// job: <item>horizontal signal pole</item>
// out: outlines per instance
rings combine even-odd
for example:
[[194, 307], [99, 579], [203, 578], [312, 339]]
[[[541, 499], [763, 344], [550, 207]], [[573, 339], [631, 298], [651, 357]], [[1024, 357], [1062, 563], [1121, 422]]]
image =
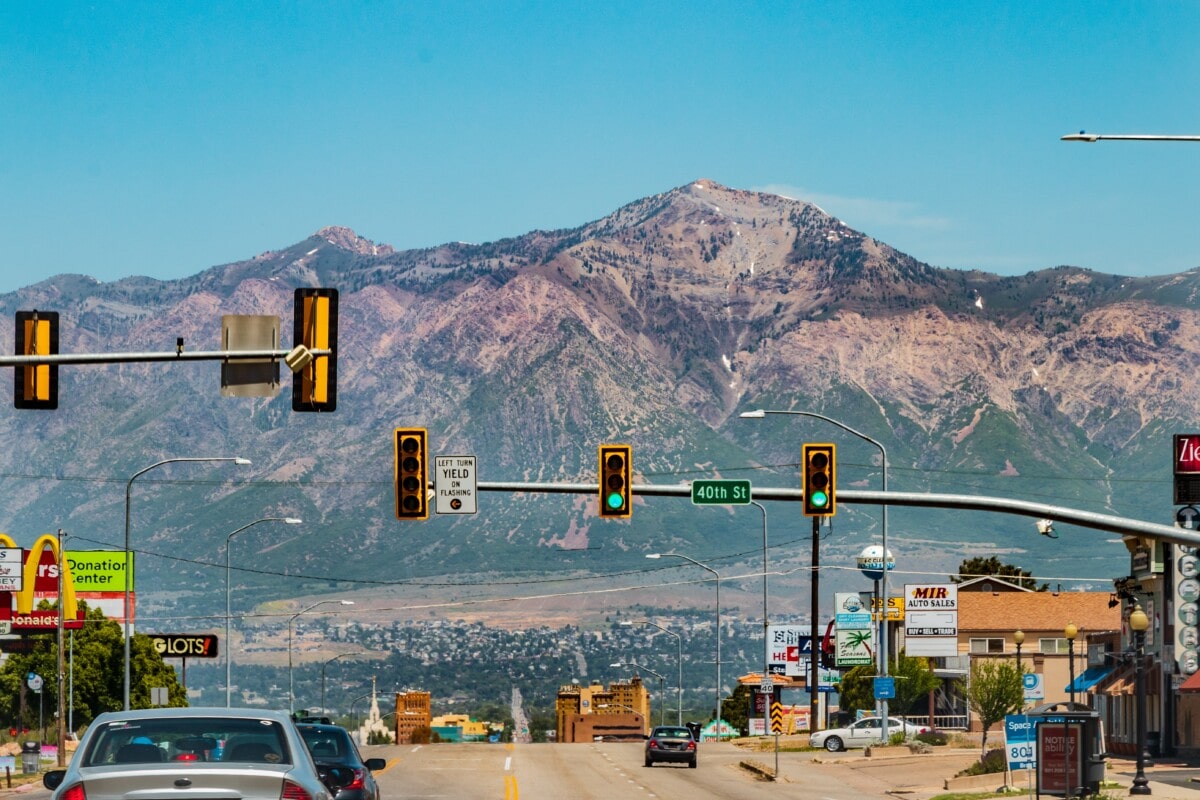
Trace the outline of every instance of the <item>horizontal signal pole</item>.
[[[272, 358], [281, 360], [289, 354], [291, 350], [271, 349], [266, 350], [208, 351], [131, 352], [127, 353], [89, 353], [13, 356], [0, 356], [0, 367], [30, 366], [40, 364], [92, 364], [185, 361], [233, 361]], [[315, 357], [333, 355], [331, 350], [310, 349], [310, 353]]]
[[[931, 507], [1004, 513], [1051, 520], [1097, 530], [1126, 535], [1141, 536], [1193, 547], [1200, 547], [1200, 533], [1172, 526], [1046, 504], [996, 497], [950, 494], [892, 492], [838, 489], [839, 502], [910, 507]], [[478, 491], [520, 492], [562, 494], [597, 494], [597, 483], [481, 482], [477, 484]], [[633, 496], [691, 497], [691, 485], [686, 483], [674, 485], [633, 484], [632, 489]], [[763, 488], [755, 486], [751, 489], [752, 499], [794, 502], [803, 502], [803, 490], [784, 488]]]

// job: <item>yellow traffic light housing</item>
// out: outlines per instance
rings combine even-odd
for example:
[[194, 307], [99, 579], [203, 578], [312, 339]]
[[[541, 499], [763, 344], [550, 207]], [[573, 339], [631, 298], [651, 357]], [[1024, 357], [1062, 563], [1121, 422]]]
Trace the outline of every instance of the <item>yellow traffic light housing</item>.
[[815, 444], [804, 443], [802, 450], [803, 489], [804, 493], [803, 510], [804, 516], [833, 516], [836, 512], [836, 445], [827, 443]]
[[427, 452], [427, 430], [423, 428], [396, 428], [395, 433], [395, 470], [396, 516], [402, 520], [426, 520], [429, 514], [427, 492], [428, 459]]
[[[21, 409], [58, 409], [58, 364], [37, 364], [18, 366], [14, 369], [14, 406]], [[16, 311], [15, 354], [19, 356], [56, 355], [59, 351], [59, 313], [40, 311]]]
[[630, 518], [632, 511], [632, 490], [631, 446], [620, 444], [608, 444], [599, 446], [599, 513], [602, 518]]
[[338, 306], [338, 293], [336, 289], [318, 288], [296, 288], [294, 295], [294, 342], [301, 354], [308, 350], [330, 350], [330, 354], [297, 360], [303, 365], [293, 373], [293, 412], [333, 412], [336, 408], [336, 365]]

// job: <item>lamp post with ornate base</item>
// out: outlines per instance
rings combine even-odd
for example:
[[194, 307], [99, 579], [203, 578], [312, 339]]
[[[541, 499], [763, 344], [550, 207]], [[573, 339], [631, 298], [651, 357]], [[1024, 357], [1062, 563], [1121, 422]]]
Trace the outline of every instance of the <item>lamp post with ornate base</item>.
[[1130, 795], [1150, 795], [1151, 791], [1144, 772], [1146, 739], [1146, 697], [1144, 667], [1144, 655], [1145, 633], [1149, 625], [1149, 619], [1138, 603], [1130, 614], [1129, 623], [1134, 635], [1134, 654], [1135, 663], [1137, 743], [1136, 748], [1136, 774], [1130, 791]]
[[1069, 623], [1064, 630], [1064, 635], [1068, 643], [1069, 671], [1069, 697], [1072, 709], [1074, 711], [1075, 697], [1074, 641], [1078, 632], [1077, 626], [1073, 623]]

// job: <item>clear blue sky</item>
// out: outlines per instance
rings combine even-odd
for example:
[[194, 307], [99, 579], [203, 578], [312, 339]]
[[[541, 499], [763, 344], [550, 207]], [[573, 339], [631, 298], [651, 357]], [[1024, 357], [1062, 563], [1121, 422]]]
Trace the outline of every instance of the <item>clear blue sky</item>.
[[457, 240], [477, 242], [593, 221], [627, 202], [705, 177], [738, 188], [770, 190], [815, 202], [851, 225], [933, 265], [1016, 274], [1066, 263], [1119, 274], [1164, 274], [1200, 267], [1200, 143], [1060, 143], [1070, 131], [1200, 134], [1200, 2], [897, 2], [687, 3], [450, 2], [13, 2], [0, 3], [0, 292], [68, 271], [110, 280], [134, 274], [170, 279], [300, 241], [327, 224], [345, 225], [371, 239], [407, 249]]

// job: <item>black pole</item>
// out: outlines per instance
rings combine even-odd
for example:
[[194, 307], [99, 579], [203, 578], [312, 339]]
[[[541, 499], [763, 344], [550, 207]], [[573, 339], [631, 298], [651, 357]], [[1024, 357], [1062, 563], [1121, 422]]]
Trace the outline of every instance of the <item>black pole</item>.
[[1136, 774], [1130, 791], [1130, 795], [1148, 795], [1152, 793], [1144, 772], [1145, 762], [1146, 732], [1146, 692], [1144, 672], [1144, 631], [1135, 631], [1135, 665], [1137, 738], [1136, 753]]
[[810, 718], [809, 727], [811, 733], [822, 729], [818, 727], [818, 685], [820, 646], [819, 627], [819, 539], [821, 516], [814, 516], [812, 531], [811, 586], [811, 620], [810, 641], [811, 683], [808, 688], [810, 692]]
[[1075, 680], [1073, 639], [1068, 638], [1069, 654], [1069, 676], [1070, 680], [1069, 687], [1069, 694], [1071, 707], [1071, 711], [1074, 712], [1075, 698]]

